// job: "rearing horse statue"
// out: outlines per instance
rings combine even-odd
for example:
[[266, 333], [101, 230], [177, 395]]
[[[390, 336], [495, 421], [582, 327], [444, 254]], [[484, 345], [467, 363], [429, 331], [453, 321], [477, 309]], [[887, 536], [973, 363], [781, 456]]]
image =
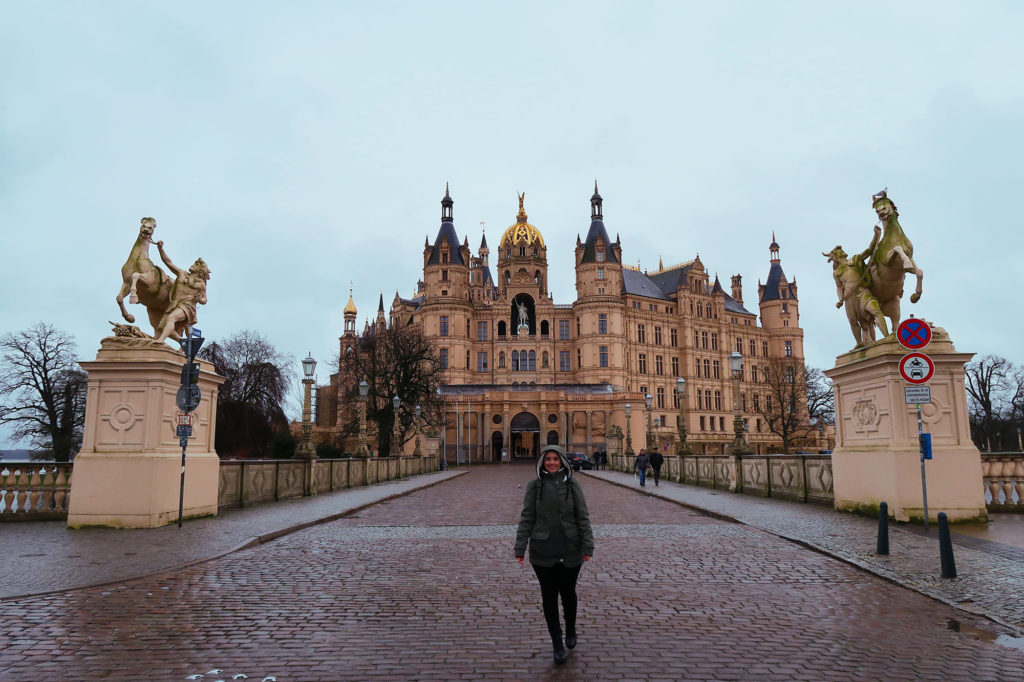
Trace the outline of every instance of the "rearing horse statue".
[[135, 323], [135, 317], [126, 310], [123, 300], [128, 294], [130, 303], [142, 303], [146, 308], [149, 319], [156, 333], [162, 318], [170, 306], [170, 293], [172, 281], [161, 268], [153, 264], [149, 257], [149, 249], [157, 222], [152, 217], [143, 217], [141, 221], [138, 237], [121, 271], [122, 277], [122, 285], [116, 299], [124, 319], [130, 323]]
[[898, 327], [900, 320], [900, 300], [904, 292], [904, 280], [907, 273], [916, 275], [916, 289], [909, 299], [914, 304], [921, 298], [923, 273], [913, 260], [913, 245], [904, 233], [898, 221], [898, 212], [894, 203], [887, 196], [887, 189], [872, 196], [874, 208], [882, 226], [877, 226], [870, 247], [862, 254], [870, 257], [867, 263], [870, 293], [877, 299], [883, 314], [890, 319], [893, 332]]

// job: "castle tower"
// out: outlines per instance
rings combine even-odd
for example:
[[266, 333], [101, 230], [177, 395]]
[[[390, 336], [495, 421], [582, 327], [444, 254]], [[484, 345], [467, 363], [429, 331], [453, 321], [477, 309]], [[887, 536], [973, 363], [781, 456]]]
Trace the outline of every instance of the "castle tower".
[[773, 339], [771, 343], [770, 354], [777, 357], [790, 357], [803, 358], [803, 333], [799, 326], [799, 316], [797, 286], [795, 279], [789, 282], [781, 266], [780, 249], [773, 230], [771, 244], [769, 245], [770, 257], [770, 270], [765, 284], [758, 283], [758, 293], [762, 327], [769, 331]]
[[499, 322], [498, 335], [502, 336], [504, 328], [511, 337], [550, 333], [538, 327], [537, 306], [541, 303], [551, 303], [547, 288], [548, 278], [548, 269], [546, 257], [546, 246], [539, 230], [529, 222], [524, 206], [525, 197], [525, 193], [519, 195], [519, 208], [515, 223], [506, 229], [499, 244], [498, 262], [499, 282], [499, 301], [508, 307], [507, 327], [504, 321]]
[[344, 336], [349, 337], [354, 337], [356, 332], [355, 327], [357, 312], [357, 306], [354, 304], [352, 287], [350, 283], [350, 297], [343, 311], [344, 323]]

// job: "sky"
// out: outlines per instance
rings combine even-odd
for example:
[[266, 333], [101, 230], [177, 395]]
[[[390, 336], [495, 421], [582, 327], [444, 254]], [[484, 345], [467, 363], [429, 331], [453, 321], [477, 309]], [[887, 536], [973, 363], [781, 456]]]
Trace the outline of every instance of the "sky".
[[119, 315], [114, 298], [142, 216], [153, 216], [170, 258], [185, 267], [201, 255], [213, 272], [198, 325], [209, 340], [252, 328], [297, 361], [311, 352], [324, 382], [337, 349], [351, 282], [360, 327], [376, 312], [379, 295], [411, 297], [422, 270], [423, 243], [436, 237], [446, 182], [452, 191], [456, 229], [476, 251], [484, 228], [492, 249], [517, 215], [517, 192], [526, 192], [526, 213], [547, 242], [550, 288], [557, 304], [575, 299], [573, 249], [588, 230], [594, 179], [599, 182], [608, 232], [621, 238], [624, 262], [650, 269], [699, 258], [727, 287], [731, 274], [743, 274], [748, 309], [769, 269], [768, 245], [775, 233], [786, 275], [797, 282], [807, 364], [827, 368], [854, 343], [823, 253], [840, 243], [851, 253], [867, 248], [875, 219], [870, 196], [887, 186], [924, 276], [923, 298], [902, 310], [947, 329], [958, 350], [1024, 361], [1016, 284], [1023, 275], [1017, 196], [1024, 173], [1024, 4], [990, 2], [516, 2], [36, 2], [5, 0], [0, 12], [0, 334], [47, 321], [77, 338], [80, 358], [89, 361]]

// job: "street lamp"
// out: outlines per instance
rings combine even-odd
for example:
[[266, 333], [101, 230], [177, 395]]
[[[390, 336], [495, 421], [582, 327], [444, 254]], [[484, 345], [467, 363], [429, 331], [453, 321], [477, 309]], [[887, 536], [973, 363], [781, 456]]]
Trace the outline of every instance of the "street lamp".
[[624, 410], [626, 418], [626, 445], [625, 454], [628, 456], [632, 456], [636, 453], [633, 450], [631, 442], [631, 422], [630, 418], [632, 406], [628, 402], [624, 406]]
[[360, 399], [360, 422], [358, 455], [367, 456], [369, 453], [367, 445], [367, 432], [366, 417], [367, 401], [369, 386], [367, 382], [364, 380], [359, 383], [358, 387]]
[[443, 472], [446, 468], [446, 414], [445, 405], [442, 394], [442, 390], [439, 385], [436, 389], [437, 398], [440, 404], [441, 414], [439, 445], [439, 470]]
[[312, 433], [311, 414], [311, 388], [314, 381], [313, 377], [317, 363], [309, 353], [307, 358], [301, 361], [304, 375], [302, 382], [304, 386], [304, 398], [301, 429], [301, 438], [295, 452], [295, 459], [316, 459], [316, 451], [311, 440]]
[[420, 420], [422, 411], [421, 405], [417, 404], [414, 409], [415, 415], [415, 426], [416, 438], [415, 443], [414, 456], [421, 456], [421, 435], [420, 437], [421, 424]]
[[679, 401], [679, 407], [680, 411], [678, 428], [679, 440], [677, 447], [677, 454], [682, 455], [691, 454], [687, 442], [686, 415], [686, 382], [685, 378], [679, 377], [676, 382], [676, 389]]
[[644, 399], [647, 413], [647, 430], [645, 441], [647, 450], [653, 450], [654, 446], [654, 439], [651, 410], [653, 402], [653, 397], [650, 393], [646, 394]]
[[392, 437], [391, 452], [391, 456], [401, 456], [399, 441], [400, 439], [400, 430], [399, 409], [401, 402], [396, 393], [392, 400], [394, 411], [394, 432]]
[[750, 454], [750, 450], [744, 437], [744, 423], [741, 410], [740, 393], [740, 383], [742, 376], [743, 355], [738, 351], [734, 351], [729, 355], [729, 360], [733, 383], [734, 438], [731, 445], [731, 451], [733, 455]]

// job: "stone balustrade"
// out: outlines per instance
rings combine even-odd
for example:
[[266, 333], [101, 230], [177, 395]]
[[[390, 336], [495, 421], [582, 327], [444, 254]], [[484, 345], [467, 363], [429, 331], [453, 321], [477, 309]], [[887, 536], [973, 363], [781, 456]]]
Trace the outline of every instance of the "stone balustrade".
[[66, 518], [69, 502], [72, 464], [66, 463], [44, 462], [33, 462], [0, 464], [0, 521], [19, 520], [45, 520]]
[[985, 491], [986, 506], [989, 512], [1024, 512], [1024, 452], [1009, 452], [987, 453], [982, 452], [981, 461]]
[[[302, 460], [224, 460], [220, 461], [218, 492], [218, 509], [237, 508], [257, 503], [291, 499], [432, 472], [437, 466], [437, 457], [397, 457]], [[0, 521], [67, 519], [73, 465], [69, 463], [39, 462], [0, 464]]]

